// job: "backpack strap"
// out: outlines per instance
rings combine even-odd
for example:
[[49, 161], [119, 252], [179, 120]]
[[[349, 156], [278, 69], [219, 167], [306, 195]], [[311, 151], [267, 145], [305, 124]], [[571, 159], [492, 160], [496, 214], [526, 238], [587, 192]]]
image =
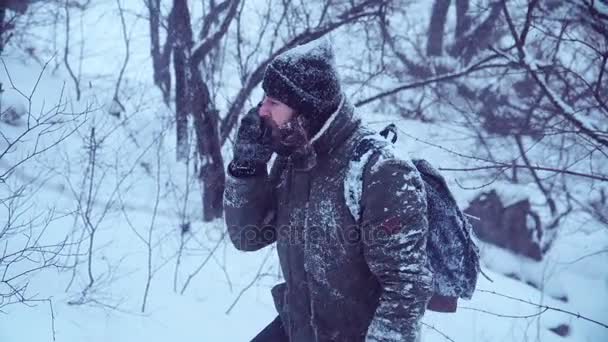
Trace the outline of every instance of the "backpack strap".
[[344, 198], [351, 214], [355, 222], [359, 223], [361, 216], [361, 196], [362, 198], [364, 176], [370, 165], [370, 161], [374, 161], [382, 152], [382, 150], [391, 145], [383, 138], [374, 137], [377, 134], [369, 134], [363, 136], [360, 140], [356, 141], [352, 156], [349, 163], [347, 172], [344, 183]]
[[387, 125], [383, 130], [379, 132], [379, 134], [388, 140], [388, 134], [392, 132], [393, 136], [391, 139], [391, 144], [392, 142], [394, 144], [397, 140], [398, 137], [397, 132], [397, 128], [395, 124], [394, 123], [390, 123], [392, 124]]

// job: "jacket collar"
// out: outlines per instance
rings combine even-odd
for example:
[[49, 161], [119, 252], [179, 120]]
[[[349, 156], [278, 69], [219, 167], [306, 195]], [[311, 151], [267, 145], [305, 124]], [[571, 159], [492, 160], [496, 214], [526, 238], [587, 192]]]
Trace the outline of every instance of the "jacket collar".
[[313, 147], [318, 155], [329, 154], [343, 143], [360, 124], [360, 119], [354, 118], [354, 108], [351, 103], [347, 101], [343, 93], [341, 103], [336, 110], [328, 119], [316, 135], [311, 140]]

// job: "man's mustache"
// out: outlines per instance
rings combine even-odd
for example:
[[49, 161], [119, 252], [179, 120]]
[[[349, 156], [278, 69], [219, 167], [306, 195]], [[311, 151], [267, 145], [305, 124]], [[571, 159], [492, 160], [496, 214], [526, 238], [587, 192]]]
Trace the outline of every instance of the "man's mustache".
[[280, 129], [278, 125], [269, 117], [264, 117], [261, 122], [262, 128], [261, 126], [262, 135], [263, 137], [269, 135], [273, 137], [273, 139], [275, 139], [279, 137], [280, 133]]
[[[265, 117], [262, 124], [266, 127], [261, 128], [264, 136], [266, 130], [270, 129], [272, 138], [275, 143], [281, 144], [287, 146], [296, 146], [305, 145], [307, 141], [307, 135], [306, 130], [296, 116], [284, 124], [280, 126], [269, 117]], [[267, 135], [270, 132], [266, 132]]]

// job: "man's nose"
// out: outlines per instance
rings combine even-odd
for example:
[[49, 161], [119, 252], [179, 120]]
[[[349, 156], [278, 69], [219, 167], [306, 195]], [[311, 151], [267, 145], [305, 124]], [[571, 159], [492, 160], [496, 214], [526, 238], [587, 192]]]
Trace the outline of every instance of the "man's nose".
[[269, 112], [267, 105], [266, 107], [265, 101], [260, 107], [258, 111], [258, 115], [259, 114], [261, 118], [269, 117], [270, 115], [270, 110]]

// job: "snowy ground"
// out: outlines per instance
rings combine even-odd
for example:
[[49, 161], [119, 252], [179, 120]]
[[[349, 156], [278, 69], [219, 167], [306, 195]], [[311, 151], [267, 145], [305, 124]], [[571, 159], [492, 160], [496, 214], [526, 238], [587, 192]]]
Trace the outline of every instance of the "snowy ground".
[[[52, 307], [46, 302], [33, 306], [15, 305], [4, 307], [0, 313], [0, 342], [47, 341], [73, 342], [122, 341], [247, 341], [276, 316], [269, 290], [280, 279], [275, 252], [271, 247], [251, 254], [236, 251], [226, 239], [222, 220], [207, 224], [201, 223], [199, 186], [190, 168], [175, 162], [174, 136], [170, 126], [171, 114], [161, 102], [159, 93], [151, 84], [147, 37], [134, 35], [132, 59], [125, 88], [129, 116], [118, 119], [108, 114], [113, 76], [120, 67], [120, 61], [99, 57], [111, 50], [121, 51], [120, 39], [101, 39], [85, 62], [84, 75], [103, 75], [84, 89], [82, 100], [76, 101], [70, 81], [62, 68], [53, 71], [56, 62], [50, 63], [29, 102], [10, 88], [5, 68], [0, 68], [0, 80], [6, 90], [2, 96], [2, 108], [12, 105], [31, 109], [34, 114], [59, 102], [64, 87], [65, 112], [73, 113], [88, 112], [72, 124], [81, 125], [75, 134], [48, 152], [16, 169], [7, 182], [12, 189], [27, 183], [26, 215], [34, 216], [53, 208], [61, 217], [51, 223], [43, 238], [50, 243], [59, 241], [74, 230], [83, 231], [82, 219], [72, 213], [86, 204], [92, 218], [99, 220], [94, 249], [93, 270], [96, 280], [86, 303], [77, 303], [88, 282], [85, 260], [81, 260], [76, 272], [51, 269], [33, 275], [27, 292], [40, 298], [52, 298]], [[579, 342], [608, 340], [608, 329], [569, 314], [540, 308], [502, 295], [572, 312], [608, 324], [608, 253], [595, 253], [608, 247], [608, 233], [583, 214], [575, 214], [563, 223], [553, 248], [542, 263], [532, 262], [495, 247], [482, 245], [483, 270], [493, 281], [481, 277], [473, 301], [461, 301], [456, 314], [427, 313], [423, 341], [556, 341]], [[364, 121], [377, 128], [396, 121], [400, 130], [398, 150], [405, 156], [412, 154], [426, 158], [439, 167], [459, 167], [463, 161], [435, 144], [463, 153], [470, 149], [471, 139], [448, 122], [428, 124], [362, 112]], [[41, 71], [40, 65], [22, 63], [19, 57], [4, 58], [9, 73], [17, 88], [29, 95]], [[456, 180], [469, 186], [483, 184], [463, 173], [445, 173], [458, 201], [464, 206], [477, 192], [457, 187]], [[90, 179], [90, 155], [86, 147], [91, 142], [91, 127], [96, 129], [95, 138], [101, 147], [97, 152], [99, 173], [92, 177], [93, 192], [87, 202]], [[0, 175], [30, 150], [35, 140], [31, 139], [0, 160]], [[141, 312], [149, 265], [146, 239], [149, 233], [154, 247], [150, 267], [154, 270], [145, 312]], [[11, 126], [0, 122], [0, 131], [9, 138], [21, 134], [24, 126]], [[181, 242], [180, 225], [191, 221], [190, 233], [184, 234], [185, 247], [179, 262], [176, 254]], [[567, 323], [572, 329], [569, 337], [561, 337], [548, 330]], [[119, 28], [110, 26], [107, 36], [120, 37]], [[531, 187], [520, 191], [533, 197], [539, 194]], [[61, 132], [55, 132], [41, 143], [52, 142]], [[526, 283], [543, 284], [542, 292]], [[522, 281], [511, 279], [505, 274], [516, 274]], [[0, 198], [9, 189], [0, 186]], [[145, 27], [146, 23], [142, 20], [133, 24]], [[113, 18], [100, 16], [99, 23]], [[181, 293], [190, 275], [192, 279]]]
[[[113, 198], [113, 206], [105, 218], [98, 235], [95, 266], [102, 283], [94, 298], [100, 302], [73, 306], [68, 303], [77, 299], [87, 280], [81, 268], [70, 289], [66, 291], [72, 272], [44, 271], [31, 280], [29, 293], [52, 297], [54, 320], [47, 302], [30, 308], [20, 305], [8, 306], [0, 317], [0, 342], [51, 341], [54, 333], [57, 341], [164, 341], [169, 340], [246, 341], [275, 316], [268, 289], [279, 280], [275, 252], [271, 249], [250, 253], [237, 252], [223, 237], [223, 223], [219, 221], [206, 225], [193, 223], [191, 244], [182, 261], [177, 292], [173, 291], [174, 272], [176, 259], [172, 254], [179, 245], [179, 209], [171, 192], [184, 191], [184, 167], [168, 164], [172, 157], [171, 144], [167, 142], [159, 154], [152, 148], [142, 155], [121, 149], [130, 139], [122, 124], [101, 151], [111, 164], [112, 152], [124, 156], [116, 174], [128, 173], [127, 180], [120, 186], [121, 200], [111, 194], [113, 179], [96, 196], [92, 211], [95, 216]], [[481, 278], [473, 301], [461, 303], [457, 314], [427, 313], [424, 341], [447, 340], [441, 333], [456, 341], [499, 341], [528, 340], [551, 341], [600, 341], [608, 337], [607, 329], [566, 314], [549, 310], [540, 316], [538, 307], [499, 296], [493, 292], [577, 313], [603, 321], [608, 308], [608, 275], [605, 266], [607, 254], [600, 254], [576, 260], [608, 246], [608, 234], [574, 218], [568, 224], [544, 262], [536, 263], [491, 246], [482, 246], [484, 270], [494, 282]], [[10, 179], [15, 184], [27, 182], [41, 186], [32, 202], [37, 210], [53, 205], [59, 211], [73, 211], [84, 166], [76, 161], [86, 157], [83, 148], [88, 130], [83, 128], [81, 134], [72, 136], [49, 156], [16, 171]], [[425, 142], [441, 142], [444, 147], [462, 151], [468, 142], [445, 124], [423, 124], [411, 121], [399, 121], [400, 135], [398, 149], [404, 156], [411, 150], [441, 167], [455, 166], [459, 160]], [[140, 311], [146, 281], [147, 249], [132, 230], [145, 234], [150, 226], [156, 195], [155, 173], [158, 154], [161, 159], [160, 178], [166, 183], [161, 189], [154, 234], [158, 247], [153, 258], [154, 267], [160, 267], [154, 275], [145, 314]], [[39, 98], [52, 99], [62, 80], [47, 75], [39, 86]], [[36, 74], [36, 67], [26, 67], [13, 60], [9, 68], [24, 84]], [[48, 239], [62, 236], [75, 220], [69, 216], [50, 225]], [[90, 114], [84, 125], [103, 122], [102, 127], [113, 127], [102, 110]], [[199, 223], [197, 188], [196, 182], [191, 190], [193, 198], [187, 216]], [[212, 257], [191, 282], [183, 295], [178, 294], [188, 277], [211, 253]], [[463, 174], [447, 174], [458, 198], [464, 203], [472, 191], [462, 190], [452, 182]], [[571, 337], [563, 338], [547, 330], [566, 323], [572, 327]], [[376, 116], [364, 118], [373, 126], [381, 127], [395, 118]], [[19, 133], [19, 128], [1, 124], [2, 132], [8, 136]], [[67, 156], [74, 164], [69, 171], [57, 155]], [[544, 293], [524, 283], [528, 280], [545, 286]], [[4, 169], [21, 151], [15, 151], [0, 167]], [[524, 281], [516, 281], [503, 275], [515, 273]], [[149, 163], [153, 173], [138, 165], [141, 161]], [[146, 146], [145, 134], [139, 133], [140, 146]], [[147, 139], [153, 141], [155, 131], [152, 127]], [[169, 182], [175, 182], [177, 190], [170, 190]], [[108, 273], [105, 264], [117, 267]], [[36, 170], [49, 176], [38, 178]], [[94, 184], [106, 184], [102, 178]], [[509, 318], [505, 316], [530, 317], [526, 318]]]

